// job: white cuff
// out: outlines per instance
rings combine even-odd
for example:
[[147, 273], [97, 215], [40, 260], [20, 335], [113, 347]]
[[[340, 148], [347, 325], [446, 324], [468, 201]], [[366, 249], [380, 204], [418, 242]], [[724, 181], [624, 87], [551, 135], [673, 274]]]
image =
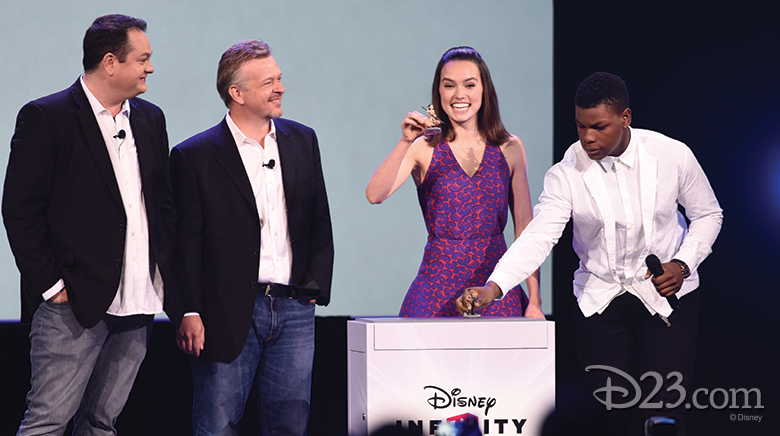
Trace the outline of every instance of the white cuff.
[[65, 288], [63, 279], [59, 279], [52, 287], [42, 294], [43, 299], [46, 301], [50, 300], [53, 297], [63, 289]]

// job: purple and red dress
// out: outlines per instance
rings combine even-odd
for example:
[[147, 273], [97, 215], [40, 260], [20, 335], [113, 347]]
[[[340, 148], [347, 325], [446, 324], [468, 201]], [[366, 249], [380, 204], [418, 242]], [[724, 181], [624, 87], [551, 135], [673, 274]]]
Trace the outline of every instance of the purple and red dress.
[[[503, 233], [508, 217], [508, 203], [510, 188], [510, 170], [500, 147], [487, 145], [480, 166], [471, 178], [465, 173], [446, 142], [441, 142], [435, 147], [430, 165], [423, 181], [418, 188], [418, 195], [428, 234], [428, 239], [420, 268], [403, 301], [399, 317], [425, 317], [458, 316], [455, 301], [467, 287], [484, 285], [490, 274], [507, 248]], [[483, 316], [522, 316], [528, 300], [522, 288], [518, 285], [480, 312]]]

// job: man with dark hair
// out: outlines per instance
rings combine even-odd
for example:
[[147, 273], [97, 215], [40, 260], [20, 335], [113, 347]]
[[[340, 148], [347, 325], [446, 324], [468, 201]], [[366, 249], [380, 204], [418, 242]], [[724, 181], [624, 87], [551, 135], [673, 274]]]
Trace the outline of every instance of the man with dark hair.
[[196, 435], [237, 434], [249, 393], [255, 389], [263, 434], [304, 435], [308, 424], [314, 345], [314, 304], [329, 304], [334, 250], [330, 218], [317, 138], [313, 129], [282, 117], [281, 99], [285, 89], [281, 82], [281, 73], [266, 43], [259, 41], [241, 41], [223, 53], [218, 69], [216, 88], [229, 110], [221, 123], [177, 145], [171, 152], [171, 173], [178, 225], [176, 251], [179, 282], [185, 313], [176, 340], [181, 349], [191, 355], [194, 381], [193, 427]]
[[[457, 302], [460, 311], [483, 307], [523, 280], [541, 264], [561, 235], [567, 222], [573, 221], [573, 248], [580, 260], [580, 267], [574, 274], [574, 293], [578, 301], [575, 323], [580, 366], [595, 383], [606, 409], [615, 435], [641, 434], [643, 419], [633, 419], [632, 414], [671, 416], [678, 421], [678, 435], [686, 434], [682, 393], [689, 395], [694, 364], [698, 319], [698, 267], [709, 254], [721, 227], [722, 212], [706, 176], [689, 148], [685, 144], [652, 131], [631, 128], [631, 114], [625, 82], [615, 75], [599, 72], [587, 77], [578, 88], [575, 101], [575, 118], [579, 139], [545, 175], [544, 187], [532, 221], [503, 257], [484, 287], [467, 289]], [[641, 387], [642, 401], [654, 391], [651, 407], [626, 406], [637, 392], [621, 372], [635, 379], [650, 372]], [[651, 253], [661, 259], [662, 273], [655, 278], [645, 266], [646, 259]], [[667, 297], [679, 297], [680, 305], [673, 308]], [[690, 226], [678, 209], [678, 205], [684, 206]], [[657, 392], [652, 389], [664, 382], [665, 386]], [[628, 399], [618, 394], [624, 388]]]
[[170, 298], [175, 280], [171, 263], [175, 216], [170, 190], [168, 162], [168, 141], [163, 113], [157, 106], [136, 97], [146, 91], [146, 77], [154, 71], [150, 59], [152, 52], [144, 21], [121, 15], [108, 15], [95, 20], [83, 39], [85, 73], [69, 88], [26, 104], [19, 112], [11, 147], [3, 194], [2, 211], [10, 245], [21, 274], [22, 322], [31, 322], [31, 389], [27, 396], [27, 409], [18, 434], [62, 434], [70, 418], [74, 417], [74, 434], [115, 435], [114, 424], [126, 401], [147, 348], [154, 314], [163, 311], [163, 301], [175, 323], [177, 310]]
[[147, 23], [143, 20], [123, 15], [115, 14], [98, 17], [87, 31], [83, 43], [83, 55], [82, 64], [86, 73], [94, 72], [98, 67], [107, 53], [113, 53], [119, 62], [124, 63], [126, 60], [131, 47], [128, 43], [130, 37], [127, 31], [132, 30], [146, 32]]
[[590, 109], [603, 104], [617, 114], [622, 114], [625, 110], [629, 108], [629, 102], [628, 91], [624, 81], [620, 77], [604, 72], [596, 72], [583, 81], [579, 86], [575, 95], [575, 108]]

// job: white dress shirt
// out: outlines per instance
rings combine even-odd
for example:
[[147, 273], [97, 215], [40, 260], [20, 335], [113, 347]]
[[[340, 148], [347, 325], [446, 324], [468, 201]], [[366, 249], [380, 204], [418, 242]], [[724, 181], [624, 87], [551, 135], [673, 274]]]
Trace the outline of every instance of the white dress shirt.
[[[271, 129], [264, 139], [263, 146], [240, 131], [228, 113], [225, 119], [235, 141], [254, 194], [257, 210], [261, 225], [258, 283], [272, 283], [290, 285], [292, 261], [292, 252], [288, 229], [286, 203], [283, 186], [282, 175], [275, 125], [271, 119]], [[270, 167], [271, 159], [275, 163]]]
[[[106, 313], [121, 316], [140, 314], [155, 314], [163, 311], [163, 283], [157, 265], [154, 283], [150, 274], [149, 241], [149, 232], [136, 146], [130, 123], [130, 103], [125, 100], [119, 113], [114, 117], [102, 105], [86, 85], [82, 75], [80, 81], [97, 121], [108, 151], [126, 215], [125, 248], [120, 282], [115, 298]], [[65, 286], [61, 279], [57, 284], [43, 295], [45, 299], [50, 298]], [[125, 137], [120, 139], [116, 136], [122, 129], [125, 133]]]
[[[546, 173], [540, 202], [534, 209], [534, 218], [505, 254], [488, 280], [496, 283], [502, 290], [511, 289], [538, 268], [560, 237], [569, 219], [573, 220], [573, 247], [581, 262], [574, 276], [574, 293], [585, 317], [604, 311], [612, 299], [624, 292], [629, 292], [639, 297], [649, 312], [669, 316], [673, 310], [664, 298], [659, 295], [649, 279], [643, 279], [647, 270], [643, 260], [652, 252], [664, 263], [674, 258], [684, 261], [693, 272], [677, 295], [682, 296], [698, 288], [699, 280], [696, 269], [709, 254], [722, 224], [722, 212], [706, 176], [689, 148], [682, 143], [655, 132], [632, 128], [628, 149], [619, 158], [606, 158], [601, 161], [590, 160], [578, 141], [568, 149], [563, 159]], [[677, 208], [678, 203], [683, 206], [691, 223], [689, 228]]]

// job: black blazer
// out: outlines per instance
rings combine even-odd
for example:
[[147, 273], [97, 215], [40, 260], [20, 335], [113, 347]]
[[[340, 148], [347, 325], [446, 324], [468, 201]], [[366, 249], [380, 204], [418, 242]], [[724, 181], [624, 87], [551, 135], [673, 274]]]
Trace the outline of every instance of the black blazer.
[[[115, 297], [121, 276], [125, 239], [126, 216], [110, 158], [97, 121], [78, 79], [70, 88], [28, 103], [19, 112], [13, 138], [3, 193], [2, 211], [9, 242], [21, 274], [22, 288], [22, 322], [30, 321], [37, 306], [43, 301], [41, 295], [60, 279], [64, 279], [70, 304], [78, 321], [85, 327], [92, 327], [102, 318]], [[139, 98], [129, 99], [131, 126], [136, 143], [149, 229], [150, 270], [157, 262], [166, 288], [166, 308], [178, 313], [172, 289], [175, 285], [172, 252], [174, 238], [175, 210], [171, 199], [168, 160], [168, 142], [164, 116], [160, 108]]]
[[[173, 148], [170, 159], [173, 194], [177, 210], [177, 229], [176, 250], [178, 283], [185, 312], [199, 312], [203, 321], [206, 338], [202, 355], [217, 361], [232, 361], [243, 349], [250, 326], [256, 294], [259, 268], [260, 227], [256, 204], [250, 182], [231, 132], [224, 119], [218, 125], [190, 138]], [[291, 282], [300, 297], [316, 300], [319, 305], [329, 304], [334, 252], [330, 217], [316, 134], [311, 128], [290, 120], [276, 119], [275, 123], [287, 210], [288, 225], [292, 248]]]

